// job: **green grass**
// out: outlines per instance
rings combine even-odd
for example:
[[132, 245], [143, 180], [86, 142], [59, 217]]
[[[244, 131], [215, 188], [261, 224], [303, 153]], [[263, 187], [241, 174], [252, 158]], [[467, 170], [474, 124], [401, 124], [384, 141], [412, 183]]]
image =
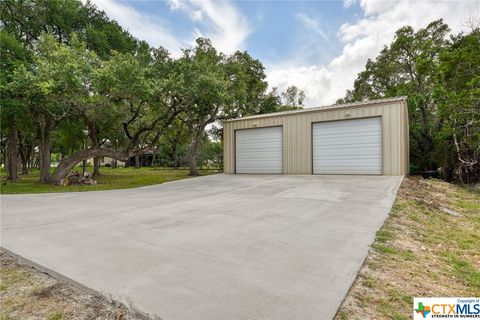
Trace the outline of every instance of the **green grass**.
[[[64, 192], [94, 191], [132, 188], [151, 185], [182, 179], [189, 178], [188, 169], [152, 168], [118, 168], [114, 169], [101, 167], [101, 175], [96, 178], [98, 185], [87, 185], [59, 186], [47, 184], [41, 184], [39, 181], [39, 170], [34, 170], [28, 175], [19, 175], [20, 179], [14, 183], [7, 181], [5, 177], [5, 172], [2, 168], [0, 172], [0, 193], [5, 194], [45, 193]], [[198, 170], [200, 175], [207, 175], [221, 172], [218, 170], [202, 170]]]
[[5, 291], [11, 287], [17, 285], [21, 284], [23, 285], [27, 284], [31, 284], [33, 275], [33, 273], [28, 271], [16, 269], [17, 268], [8, 268], [2, 267], [0, 273], [0, 283], [1, 291]]
[[376, 241], [380, 243], [384, 243], [388, 241], [393, 240], [394, 236], [392, 232], [387, 230], [379, 230], [376, 235]]
[[[389, 217], [376, 235], [375, 241], [372, 245], [372, 250], [339, 312], [336, 317], [337, 320], [355, 319], [411, 319], [412, 307], [412, 298], [416, 296], [480, 296], [480, 267], [478, 263], [480, 255], [480, 188], [451, 184], [438, 180], [425, 180], [413, 177], [406, 177], [403, 183]], [[453, 217], [441, 211], [439, 207], [445, 207], [460, 213], [462, 217]]]
[[8, 310], [2, 310], [4, 309], [0, 310], [0, 320], [8, 320], [12, 319], [10, 317], [10, 311]]
[[61, 311], [56, 311], [54, 312], [49, 315], [48, 314], [47, 320], [60, 320], [64, 319], [64, 313]]
[[474, 265], [470, 262], [466, 260], [462, 259], [458, 259], [458, 258], [452, 255], [448, 254], [449, 262], [452, 267], [454, 273], [457, 278], [462, 279], [465, 285], [470, 287], [475, 288], [480, 292], [480, 270], [476, 269]]
[[396, 254], [397, 252], [397, 250], [396, 249], [389, 246], [378, 243], [374, 243], [372, 246], [372, 247], [376, 252], [384, 254]]

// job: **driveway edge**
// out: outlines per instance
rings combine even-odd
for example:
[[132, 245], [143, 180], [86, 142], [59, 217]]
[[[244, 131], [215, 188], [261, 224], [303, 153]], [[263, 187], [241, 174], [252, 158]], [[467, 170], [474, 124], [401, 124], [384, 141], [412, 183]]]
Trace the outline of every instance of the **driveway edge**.
[[122, 305], [126, 309], [127, 309], [138, 318], [146, 320], [161, 320], [161, 318], [157, 316], [153, 316], [140, 311], [129, 303], [122, 302], [107, 295], [103, 294], [98, 291], [88, 287], [76, 281], [57, 272], [52, 269], [48, 268], [18, 254], [0, 245], [0, 250], [2, 250], [13, 257], [18, 260], [23, 264], [36, 270], [46, 274], [58, 280], [62, 281], [71, 285], [78, 289], [94, 296], [108, 303], [113, 303]]
[[[361, 271], [365, 265], [368, 257], [370, 253], [370, 249], [372, 245], [375, 242], [376, 234], [373, 239], [367, 248], [367, 252], [360, 266], [360, 267], [352, 278], [349, 286], [347, 291], [345, 295], [341, 300], [337, 307], [336, 311], [332, 318], [333, 319], [338, 319], [340, 309], [349, 295], [352, 290], [353, 286], [358, 278]], [[387, 216], [381, 225], [376, 232], [382, 229], [391, 213], [391, 209], [392, 209], [397, 197], [399, 189], [405, 178], [405, 175], [401, 175], [401, 180], [389, 191], [396, 196], [392, 203], [389, 211]]]

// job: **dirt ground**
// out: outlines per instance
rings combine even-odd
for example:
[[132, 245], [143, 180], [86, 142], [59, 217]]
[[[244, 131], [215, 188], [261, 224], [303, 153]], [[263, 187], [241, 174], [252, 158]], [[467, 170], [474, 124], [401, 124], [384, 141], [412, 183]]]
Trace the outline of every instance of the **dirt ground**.
[[0, 250], [0, 320], [19, 319], [36, 319], [59, 320], [72, 319], [125, 320], [144, 319], [146, 318], [130, 310], [125, 306], [85, 292], [67, 283], [23, 264], [3, 250]]
[[[413, 297], [480, 297], [480, 187], [464, 187], [451, 184], [438, 180], [427, 180], [415, 177], [408, 177], [403, 181], [391, 214], [379, 232], [368, 256], [354, 283], [336, 316], [336, 320], [353, 319], [411, 319], [413, 312]], [[452, 210], [462, 216], [452, 215]], [[445, 213], [446, 208], [451, 213]]]

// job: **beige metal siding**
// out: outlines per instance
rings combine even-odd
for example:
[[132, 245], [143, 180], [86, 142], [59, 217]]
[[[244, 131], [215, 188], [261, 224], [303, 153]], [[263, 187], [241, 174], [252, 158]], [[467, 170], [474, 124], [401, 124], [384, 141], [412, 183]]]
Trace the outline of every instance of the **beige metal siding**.
[[224, 140], [224, 173], [235, 173], [235, 151], [234, 134], [235, 130], [245, 128], [256, 128], [282, 125], [283, 129], [284, 145], [283, 169], [284, 174], [312, 174], [312, 123], [317, 122], [380, 116], [382, 117], [382, 133], [383, 175], [403, 175], [408, 173], [408, 117], [405, 100], [397, 100], [399, 101], [379, 102], [371, 101], [371, 103], [348, 107], [309, 110], [307, 109], [301, 112], [284, 113], [227, 121], [223, 122]]

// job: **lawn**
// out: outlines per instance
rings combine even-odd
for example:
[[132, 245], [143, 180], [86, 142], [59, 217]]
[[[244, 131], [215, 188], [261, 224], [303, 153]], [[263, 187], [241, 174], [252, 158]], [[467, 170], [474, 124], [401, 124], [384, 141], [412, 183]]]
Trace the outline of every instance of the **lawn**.
[[[426, 180], [413, 177], [404, 179], [391, 213], [384, 225], [378, 232], [375, 241], [365, 262], [338, 313], [335, 319], [411, 319], [413, 311], [413, 297], [480, 297], [480, 189], [455, 185], [437, 180]], [[447, 214], [440, 208], [446, 208], [461, 213], [460, 218]]]
[[[0, 193], [5, 194], [40, 193], [62, 192], [89, 191], [120, 189], [139, 187], [163, 183], [165, 182], [188, 178], [190, 177], [187, 169], [154, 168], [119, 168], [113, 169], [106, 167], [102, 167], [100, 176], [96, 178], [97, 185], [58, 186], [39, 183], [39, 171], [35, 170], [28, 175], [20, 175], [20, 181], [13, 183], [5, 180], [5, 170], [0, 171]], [[199, 170], [199, 175], [207, 175], [222, 172], [219, 170]]]

